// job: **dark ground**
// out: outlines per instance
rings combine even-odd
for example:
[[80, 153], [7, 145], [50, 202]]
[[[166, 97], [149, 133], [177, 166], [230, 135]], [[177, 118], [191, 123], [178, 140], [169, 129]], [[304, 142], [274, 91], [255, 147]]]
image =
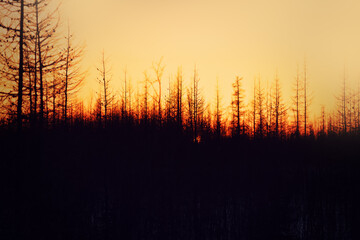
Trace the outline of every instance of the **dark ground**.
[[0, 192], [0, 239], [60, 239], [68, 240], [75, 239], [161, 239], [172, 240], [225, 239], [360, 239], [358, 234], [359, 206], [360, 140], [354, 137], [330, 138], [315, 140], [290, 140], [286, 142], [270, 141], [226, 140], [194, 144], [180, 136], [159, 133], [155, 134], [115, 130], [111, 131], [81, 130], [68, 133], [56, 131], [41, 134], [25, 133], [21, 136], [5, 131], [1, 131]]

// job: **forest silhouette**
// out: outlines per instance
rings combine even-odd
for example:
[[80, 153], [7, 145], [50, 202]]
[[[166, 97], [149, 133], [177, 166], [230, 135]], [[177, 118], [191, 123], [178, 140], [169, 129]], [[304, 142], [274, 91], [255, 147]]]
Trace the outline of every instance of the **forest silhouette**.
[[165, 64], [162, 58], [152, 64], [151, 71], [144, 71], [142, 83], [133, 85], [125, 70], [122, 92], [114, 91], [110, 65], [104, 50], [97, 66], [98, 91], [88, 107], [78, 94], [86, 79], [86, 74], [81, 68], [85, 47], [75, 44], [69, 23], [65, 35], [57, 30], [62, 23], [58, 16], [58, 8], [49, 13], [47, 0], [0, 1], [0, 82], [0, 143], [1, 149], [0, 172], [0, 239], [358, 239], [357, 228], [359, 195], [358, 191], [359, 175], [360, 97], [359, 92], [347, 86], [346, 75], [342, 80], [342, 88], [339, 92], [337, 110], [327, 112], [323, 106], [319, 118], [313, 119], [310, 109], [312, 101], [306, 62], [300, 66], [294, 76], [291, 105], [284, 99], [279, 78], [277, 74], [271, 84], [265, 87], [259, 76], [255, 78], [252, 93], [245, 93], [242, 76], [234, 76], [230, 107], [223, 106], [220, 85], [216, 87], [214, 108], [207, 102], [199, 85], [201, 78], [195, 65], [187, 86], [180, 66], [166, 89], [164, 73]]

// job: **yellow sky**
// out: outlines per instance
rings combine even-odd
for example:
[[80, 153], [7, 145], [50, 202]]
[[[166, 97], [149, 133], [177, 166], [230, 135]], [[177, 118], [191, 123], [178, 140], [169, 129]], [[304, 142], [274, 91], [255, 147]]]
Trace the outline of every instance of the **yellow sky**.
[[266, 0], [144, 0], [62, 0], [61, 13], [64, 21], [67, 17], [78, 41], [85, 41], [87, 45], [84, 66], [89, 69], [84, 92], [96, 88], [96, 68], [99, 64], [102, 48], [109, 57], [113, 71], [113, 81], [116, 88], [121, 84], [125, 66], [134, 82], [143, 80], [143, 70], [150, 70], [152, 62], [157, 61], [163, 56], [165, 65], [164, 89], [170, 74], [175, 74], [178, 66], [182, 64], [185, 80], [189, 82], [195, 63], [198, 68], [204, 94], [208, 101], [214, 101], [216, 78], [219, 79], [225, 106], [230, 103], [231, 85], [237, 75], [243, 76], [247, 96], [251, 97], [254, 77], [260, 75], [265, 86], [267, 81], [272, 81], [277, 69], [283, 88], [285, 100], [289, 101], [292, 86], [296, 73], [297, 63], [301, 66], [306, 56], [310, 86], [313, 93], [313, 112], [317, 113], [323, 103], [330, 108], [335, 105], [335, 96], [340, 89], [344, 66], [346, 64], [348, 79], [356, 88], [360, 78], [360, 26], [360, 1], [352, 0], [278, 0], [274, 1]]

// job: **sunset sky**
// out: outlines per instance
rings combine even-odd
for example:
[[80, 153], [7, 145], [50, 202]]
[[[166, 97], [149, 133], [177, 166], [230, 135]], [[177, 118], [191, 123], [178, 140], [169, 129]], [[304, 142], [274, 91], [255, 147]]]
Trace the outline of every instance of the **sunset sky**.
[[251, 97], [254, 77], [260, 75], [264, 86], [273, 80], [277, 70], [282, 85], [285, 101], [289, 101], [298, 63], [301, 71], [306, 57], [310, 87], [313, 97], [313, 113], [317, 114], [322, 104], [326, 105], [328, 109], [335, 107], [336, 96], [340, 90], [345, 65], [348, 81], [357, 88], [360, 78], [360, 1], [352, 0], [304, 0], [300, 1], [286, 0], [271, 1], [267, 0], [184, 0], [180, 1], [168, 0], [62, 0], [61, 13], [63, 22], [69, 21], [77, 41], [86, 43], [86, 51], [83, 64], [88, 71], [85, 86], [82, 94], [97, 90], [96, 69], [99, 65], [102, 48], [109, 58], [113, 71], [113, 85], [117, 90], [123, 79], [123, 71], [126, 67], [133, 82], [142, 81], [144, 69], [151, 72], [152, 62], [157, 61], [163, 56], [166, 67], [163, 82], [166, 89], [170, 74], [175, 75], [178, 66], [182, 66], [186, 83], [190, 82], [195, 63], [198, 69], [204, 95], [209, 102], [214, 102], [216, 79], [219, 79], [225, 107], [230, 103], [231, 85], [237, 75], [244, 77], [244, 85], [247, 97]]

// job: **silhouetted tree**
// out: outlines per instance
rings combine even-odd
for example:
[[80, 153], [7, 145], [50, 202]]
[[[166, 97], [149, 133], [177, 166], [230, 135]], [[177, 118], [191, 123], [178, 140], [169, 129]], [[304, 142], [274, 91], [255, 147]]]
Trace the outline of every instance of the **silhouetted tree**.
[[129, 116], [128, 108], [129, 98], [129, 83], [127, 77], [127, 71], [125, 68], [124, 73], [124, 81], [122, 87], [123, 85], [121, 92], [121, 110], [122, 118], [125, 119]]
[[46, 83], [46, 74], [52, 71], [55, 65], [58, 69], [59, 68], [63, 67], [63, 64], [59, 64], [64, 61], [63, 55], [58, 48], [59, 40], [56, 34], [56, 30], [58, 26], [59, 19], [56, 15], [58, 10], [57, 8], [53, 11], [49, 13], [47, 9], [48, 5], [48, 1], [44, 0], [41, 1], [35, 0], [34, 6], [35, 8], [35, 22], [33, 28], [36, 33], [37, 55], [39, 76], [40, 106], [40, 125], [42, 128], [44, 117], [45, 103], [46, 99], [44, 86]]
[[166, 121], [168, 125], [168, 126], [172, 126], [173, 123], [177, 122], [176, 111], [177, 111], [176, 102], [177, 104], [177, 99], [176, 90], [177, 90], [175, 85], [173, 86], [172, 84], [171, 77], [169, 77], [168, 84], [167, 93], [165, 97], [166, 98], [165, 115]]
[[222, 98], [220, 94], [219, 81], [217, 78], [216, 93], [216, 100], [215, 119], [215, 128], [217, 140], [218, 138], [219, 140], [222, 134], [223, 124], [223, 113], [222, 102]]
[[257, 100], [256, 96], [257, 92], [256, 83], [256, 78], [254, 79], [253, 94], [253, 99], [251, 104], [252, 110], [252, 125], [253, 137], [255, 138], [256, 129], [257, 109]]
[[356, 117], [356, 134], [360, 134], [360, 85], [358, 82], [358, 86], [357, 90], [355, 103], [356, 107], [356, 113], [355, 111]]
[[299, 73], [299, 68], [297, 68], [297, 74], [295, 80], [295, 84], [294, 91], [295, 93], [292, 99], [294, 106], [294, 108], [292, 109], [295, 115], [295, 136], [300, 136], [300, 125], [301, 115], [300, 111], [301, 107], [301, 85]]
[[57, 119], [57, 113], [56, 111], [61, 104], [60, 103], [59, 94], [60, 96], [61, 90], [61, 82], [55, 67], [54, 68], [52, 75], [52, 79], [51, 83], [49, 87], [51, 90], [51, 97], [52, 113], [52, 123], [53, 127], [55, 127]]
[[[153, 64], [152, 68], [155, 74], [155, 79], [152, 83], [155, 95], [154, 98], [157, 99], [157, 116], [159, 124], [161, 125], [162, 119], [162, 105], [161, 107], [162, 101], [161, 103], [162, 97], [162, 78], [164, 71], [165, 67], [162, 62], [163, 58], [161, 58], [157, 63], [153, 63]], [[158, 86], [157, 91], [153, 84], [157, 84]]]
[[264, 91], [262, 87], [261, 86], [261, 81], [259, 76], [258, 82], [258, 86], [256, 90], [256, 112], [258, 115], [258, 120], [256, 128], [256, 135], [261, 138], [264, 136], [264, 131], [265, 123], [264, 106], [264, 100], [265, 102], [264, 95]]
[[176, 97], [175, 106], [176, 111], [175, 116], [176, 114], [176, 120], [178, 127], [182, 128], [183, 120], [183, 80], [182, 69], [183, 68], [179, 67], [177, 73], [176, 78], [176, 82], [175, 89], [176, 87], [175, 93]]
[[322, 106], [321, 109], [321, 117], [320, 134], [321, 136], [325, 136], [326, 132], [326, 121], [325, 106]]
[[142, 118], [144, 122], [145, 127], [146, 127], [148, 123], [149, 113], [149, 81], [150, 81], [146, 71], [144, 73], [144, 83], [143, 96], [142, 105], [141, 103], [142, 111]]
[[340, 116], [342, 133], [345, 134], [347, 133], [347, 129], [348, 123], [347, 123], [348, 101], [347, 86], [346, 81], [346, 77], [345, 68], [344, 70], [343, 83], [340, 97], [338, 97], [339, 104], [338, 105], [338, 112]]
[[283, 123], [284, 125], [286, 122], [285, 118], [286, 114], [286, 110], [285, 106], [283, 102], [281, 88], [278, 76], [276, 73], [275, 82], [273, 100], [272, 99], [274, 109], [272, 118], [274, 119], [273, 124], [274, 122], [274, 133], [276, 137], [279, 137], [279, 132], [280, 134], [281, 129], [284, 129]]
[[[17, 96], [16, 117], [17, 127], [20, 132], [22, 128], [22, 121], [23, 115], [22, 111], [23, 103], [24, 71], [24, 34], [25, 4], [24, 0], [18, 1], [1, 1], [0, 3], [1, 13], [0, 28], [7, 32], [3, 36], [2, 34], [1, 44], [3, 48], [1, 55], [1, 62], [8, 68], [2, 70], [2, 74], [12, 83], [8, 85], [12, 85], [13, 89], [7, 87], [5, 91], [1, 91], [1, 94], [11, 98]], [[16, 53], [18, 54], [18, 58], [16, 57]]]
[[271, 83], [269, 87], [269, 84], [267, 80], [266, 97], [266, 135], [269, 136], [272, 132], [271, 126], [272, 127], [273, 125], [273, 121], [272, 123], [273, 117], [272, 118], [273, 112], [273, 90], [272, 85]]
[[241, 132], [244, 134], [244, 126], [241, 126], [244, 113], [244, 91], [242, 88], [242, 84], [241, 82], [243, 78], [236, 76], [235, 82], [232, 84], [233, 90], [231, 106], [232, 104], [232, 121], [234, 132], [236, 136], [239, 136]]
[[99, 82], [102, 87], [102, 104], [100, 105], [104, 106], [104, 124], [106, 128], [106, 126], [108, 118], [108, 109], [114, 98], [113, 97], [110, 86], [111, 80], [110, 72], [111, 72], [107, 65], [107, 59], [105, 58], [105, 54], [103, 50], [101, 61], [101, 67], [97, 69], [100, 75], [99, 79], [98, 77]]
[[188, 90], [188, 116], [190, 124], [190, 127], [192, 131], [193, 135], [193, 140], [194, 142], [198, 142], [198, 137], [199, 125], [201, 122], [203, 116], [205, 104], [204, 99], [201, 95], [199, 84], [200, 79], [199, 79], [196, 67], [195, 65], [194, 72], [192, 83], [192, 87]]
[[82, 59], [84, 47], [79, 45], [74, 45], [72, 39], [73, 39], [73, 35], [70, 30], [70, 26], [68, 24], [68, 29], [66, 38], [66, 49], [65, 51], [66, 55], [65, 60], [64, 83], [64, 87], [63, 91], [64, 95], [64, 104], [63, 108], [64, 122], [67, 126], [68, 110], [68, 104], [70, 99], [73, 95], [77, 93], [83, 81], [84, 77], [84, 72], [81, 71], [80, 63]]
[[303, 109], [304, 125], [304, 134], [305, 138], [307, 136], [307, 132], [309, 113], [309, 108], [311, 101], [311, 100], [308, 94], [308, 84], [307, 73], [307, 69], [306, 60], [304, 63], [304, 70], [303, 89], [303, 103], [304, 111]]

